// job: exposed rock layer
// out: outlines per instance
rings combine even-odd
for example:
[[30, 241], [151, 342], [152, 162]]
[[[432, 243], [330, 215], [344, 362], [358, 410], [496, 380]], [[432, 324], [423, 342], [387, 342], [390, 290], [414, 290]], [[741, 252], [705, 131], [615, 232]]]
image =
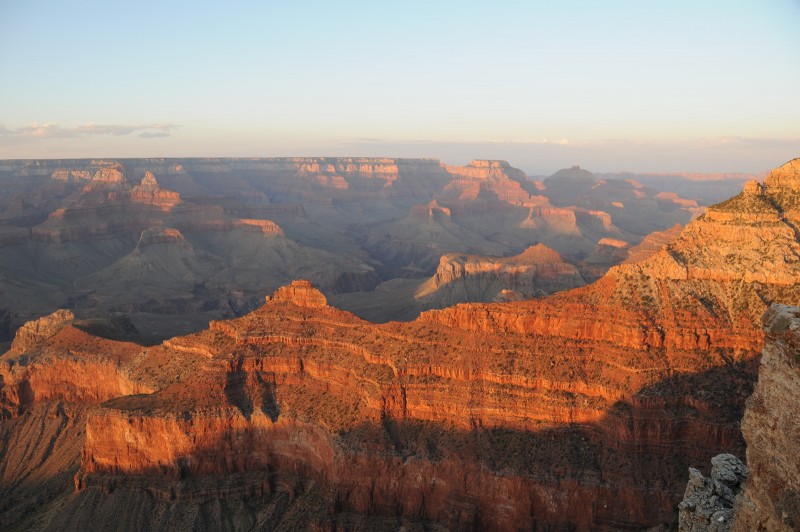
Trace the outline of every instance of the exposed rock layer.
[[529, 248], [519, 255], [505, 258], [457, 254], [447, 254], [442, 257], [438, 268], [433, 277], [420, 286], [415, 295], [416, 299], [431, 306], [440, 307], [460, 302], [483, 301], [497, 300], [503, 290], [516, 292], [518, 299], [535, 297], [583, 285], [583, 281], [576, 267], [565, 262], [559, 254], [540, 243]]
[[748, 400], [741, 427], [747, 444], [747, 462], [751, 473], [737, 502], [734, 529], [739, 531], [796, 530], [800, 528], [800, 422], [797, 415], [800, 408], [800, 308], [773, 305], [764, 317], [767, 340], [761, 359], [758, 381], [753, 394]]
[[729, 454], [722, 454], [713, 458], [710, 478], [704, 477], [701, 472], [693, 468], [689, 468], [689, 480], [683, 500], [678, 506], [679, 512], [679, 532], [726, 532], [730, 530], [734, 517], [734, 499], [739, 494], [748, 474], [748, 469], [738, 458]]

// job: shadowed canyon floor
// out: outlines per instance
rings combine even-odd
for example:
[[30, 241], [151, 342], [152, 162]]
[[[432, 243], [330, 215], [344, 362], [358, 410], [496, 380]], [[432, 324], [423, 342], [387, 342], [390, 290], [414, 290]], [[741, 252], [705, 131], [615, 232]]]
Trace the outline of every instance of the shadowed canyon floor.
[[[759, 319], [769, 304], [800, 301], [800, 163], [796, 160], [770, 173], [763, 184], [749, 183], [741, 194], [708, 210], [662, 248], [638, 262], [616, 266], [595, 283], [537, 300], [459, 305], [425, 312], [412, 322], [374, 324], [329, 305], [324, 294], [307, 281], [296, 281], [275, 291], [263, 306], [237, 319], [213, 321], [206, 330], [147, 347], [91, 335], [86, 324], [64, 312], [25, 326], [0, 362], [0, 400], [6, 420], [0, 423], [4, 488], [0, 525], [10, 529], [83, 529], [90, 524], [113, 530], [128, 522], [138, 529], [342, 529], [446, 528], [451, 529], [638, 529], [675, 521], [688, 466], [699, 467], [723, 450], [744, 457], [744, 444], [739, 426], [745, 400], [751, 394], [764, 337]], [[25, 502], [35, 491], [37, 504]]]

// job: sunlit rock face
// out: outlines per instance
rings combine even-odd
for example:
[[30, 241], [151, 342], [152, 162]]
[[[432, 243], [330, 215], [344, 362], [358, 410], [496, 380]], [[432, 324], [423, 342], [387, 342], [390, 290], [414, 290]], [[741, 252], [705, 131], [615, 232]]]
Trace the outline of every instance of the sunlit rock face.
[[415, 298], [422, 303], [440, 307], [465, 301], [492, 301], [498, 299], [502, 291], [514, 291], [519, 299], [531, 298], [571, 288], [585, 284], [576, 267], [564, 261], [558, 253], [542, 244], [530, 247], [518, 255], [504, 258], [468, 255], [464, 254], [445, 254], [442, 258], [435, 274], [416, 291]]
[[[10, 419], [1, 423], [2, 430], [29, 431], [47, 415], [42, 408], [59, 401], [67, 405], [56, 419], [84, 419], [78, 450], [55, 437], [51, 451], [74, 477], [68, 493], [55, 488], [36, 517], [42, 528], [78, 529], [128, 518], [154, 528], [200, 523], [215, 529], [231, 523], [247, 529], [260, 527], [395, 529], [399, 526], [513, 530], [521, 528], [640, 529], [672, 522], [686, 486], [687, 467], [703, 467], [721, 448], [743, 458], [744, 444], [739, 426], [746, 397], [752, 392], [757, 361], [764, 339], [759, 319], [768, 304], [800, 301], [800, 262], [794, 257], [799, 245], [789, 217], [791, 192], [775, 193], [769, 179], [760, 193], [771, 200], [752, 218], [749, 195], [716, 207], [642, 262], [617, 266], [595, 283], [537, 300], [466, 304], [424, 313], [413, 322], [374, 324], [327, 304], [328, 298], [309, 281], [295, 281], [275, 291], [260, 307], [238, 318], [212, 321], [208, 329], [148, 347], [93, 336], [69, 324], [1, 357], [0, 401]], [[149, 246], [181, 245], [178, 233], [156, 232]], [[18, 526], [24, 519], [13, 510], [0, 511], [4, 524]], [[46, 428], [51, 438], [69, 431], [67, 422]]]

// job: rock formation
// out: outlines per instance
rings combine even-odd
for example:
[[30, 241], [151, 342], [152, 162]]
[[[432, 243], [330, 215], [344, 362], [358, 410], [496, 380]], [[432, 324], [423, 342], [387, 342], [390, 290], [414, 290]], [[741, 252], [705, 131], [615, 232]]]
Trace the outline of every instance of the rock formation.
[[44, 340], [52, 336], [66, 324], [75, 319], [74, 314], [68, 310], [60, 309], [51, 314], [30, 322], [19, 328], [11, 345], [11, 350], [18, 353], [23, 353], [32, 348]]
[[736, 504], [736, 519], [732, 529], [739, 531], [787, 531], [800, 529], [800, 421], [797, 414], [800, 407], [800, 308], [773, 305], [763, 317], [767, 340], [762, 355], [758, 379], [753, 395], [749, 398], [742, 422], [742, 431], [747, 444], [747, 461], [751, 473]]
[[[747, 459], [749, 470], [733, 455], [719, 455], [712, 460], [711, 478], [704, 478], [700, 472], [691, 468], [684, 499], [679, 505], [679, 531], [784, 531], [797, 530], [800, 525], [800, 463], [797, 458], [800, 454], [800, 425], [796, 416], [800, 401], [800, 308], [773, 304], [763, 316], [766, 341], [762, 354], [757, 384], [753, 394], [748, 400], [741, 427], [747, 444]], [[745, 192], [758, 194], [762, 191], [758, 183], [746, 185]]]
[[673, 240], [679, 236], [684, 227], [677, 223], [676, 225], [664, 231], [660, 231], [654, 232], [645, 237], [639, 244], [628, 249], [627, 257], [621, 262], [625, 264], [641, 262], [660, 251]]
[[176, 207], [180, 202], [180, 194], [176, 192], [161, 189], [155, 177], [152, 172], [147, 171], [144, 176], [139, 185], [132, 188], [129, 192], [130, 201], [154, 206], [165, 211], [170, 211]]
[[[416, 291], [415, 298], [429, 308], [439, 308], [460, 302], [487, 301], [495, 300], [504, 291], [515, 291], [517, 299], [531, 298], [583, 285], [584, 281], [575, 267], [565, 262], [560, 255], [542, 244], [530, 247], [520, 254], [512, 257], [501, 258], [459, 254], [445, 254], [442, 258], [435, 274]], [[506, 293], [503, 297], [508, 298], [510, 294]]]
[[712, 458], [711, 478], [705, 478], [699, 470], [693, 468], [689, 468], [689, 480], [683, 500], [679, 504], [679, 532], [726, 532], [730, 530], [734, 519], [734, 499], [739, 494], [748, 475], [748, 469], [738, 458], [729, 454], [722, 454]]

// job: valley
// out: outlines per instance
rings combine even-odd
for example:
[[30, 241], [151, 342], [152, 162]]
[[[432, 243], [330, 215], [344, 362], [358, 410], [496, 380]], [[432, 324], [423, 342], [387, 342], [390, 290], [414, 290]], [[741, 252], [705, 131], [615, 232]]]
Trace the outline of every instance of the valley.
[[139, 328], [143, 341], [152, 342], [203, 328], [209, 320], [234, 317], [255, 309], [266, 294], [295, 279], [309, 279], [337, 304], [371, 321], [409, 320], [425, 310], [465, 302], [538, 296], [593, 281], [618, 262], [650, 232], [684, 224], [703, 211], [696, 201], [663, 194], [632, 181], [602, 181], [583, 169], [566, 170], [542, 182], [529, 180], [524, 173], [502, 161], [475, 161], [462, 168], [427, 159], [339, 158], [281, 159], [173, 159], [8, 161], [0, 165], [0, 327], [0, 341], [9, 342], [15, 329], [29, 320], [65, 307], [84, 317], [124, 314]]

